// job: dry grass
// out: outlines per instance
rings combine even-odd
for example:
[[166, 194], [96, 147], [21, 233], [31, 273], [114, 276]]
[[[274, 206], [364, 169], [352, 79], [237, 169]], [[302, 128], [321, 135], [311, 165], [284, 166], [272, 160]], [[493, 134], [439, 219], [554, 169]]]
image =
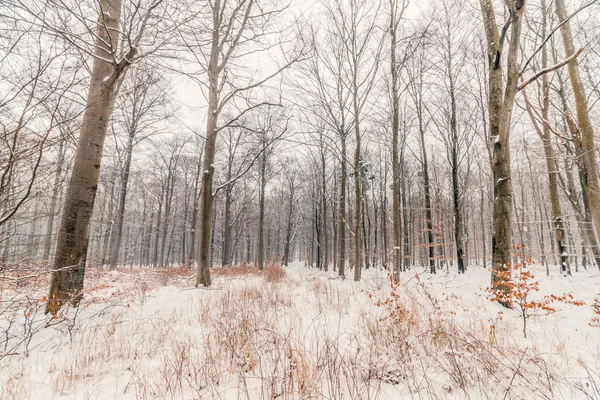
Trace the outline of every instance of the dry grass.
[[[97, 384], [113, 386], [117, 395], [134, 395], [138, 399], [219, 398], [225, 394], [244, 399], [275, 399], [346, 398], [354, 399], [407, 398], [438, 399], [472, 397], [472, 393], [485, 393], [490, 398], [556, 398], [558, 379], [554, 365], [563, 365], [567, 358], [564, 346], [551, 357], [512, 342], [508, 325], [477, 317], [478, 309], [465, 310], [457, 297], [435, 295], [422, 283], [408, 287], [372, 280], [371, 299], [354, 282], [333, 280], [317, 273], [292, 272], [272, 265], [260, 273], [252, 266], [214, 268], [216, 290], [191, 290], [183, 283], [191, 272], [187, 269], [108, 273], [90, 288], [86, 308], [65, 310], [64, 322], [41, 331], [39, 341], [33, 334], [26, 338], [31, 349], [46, 345], [48, 337], [55, 343], [52, 361], [34, 366], [54, 394], [71, 396]], [[23, 372], [2, 375], [0, 399], [36, 398]], [[31, 323], [33, 333], [46, 320], [32, 310]], [[155, 292], [165, 284], [184, 287], [170, 289], [164, 299]], [[143, 283], [144, 298], [125, 289]], [[591, 386], [580, 385], [578, 391], [600, 398]], [[115, 298], [111, 296], [119, 279], [124, 279]], [[470, 318], [458, 318], [454, 309], [469, 313]], [[590, 383], [599, 381], [594, 373], [588, 373]], [[26, 366], [28, 358], [20, 352], [21, 362]], [[15, 326], [24, 322], [20, 316]], [[496, 325], [492, 336], [489, 328]]]
[[272, 283], [278, 283], [282, 282], [286, 275], [286, 271], [278, 265], [274, 264], [265, 267], [263, 272], [264, 278], [267, 282]]
[[257, 275], [259, 272], [258, 268], [254, 265], [246, 264], [239, 264], [239, 265], [219, 267], [212, 268], [211, 273], [212, 277], [233, 278], [243, 278], [248, 276]]

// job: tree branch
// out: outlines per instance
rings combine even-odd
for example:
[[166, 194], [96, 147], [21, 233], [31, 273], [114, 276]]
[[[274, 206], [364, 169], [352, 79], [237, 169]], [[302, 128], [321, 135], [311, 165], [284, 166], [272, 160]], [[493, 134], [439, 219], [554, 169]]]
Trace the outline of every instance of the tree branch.
[[521, 84], [518, 89], [520, 91], [543, 75], [547, 73], [552, 72], [561, 68], [568, 64], [574, 60], [583, 52], [583, 48], [580, 48], [577, 52], [573, 54], [569, 57], [561, 62], [550, 67], [543, 69]]

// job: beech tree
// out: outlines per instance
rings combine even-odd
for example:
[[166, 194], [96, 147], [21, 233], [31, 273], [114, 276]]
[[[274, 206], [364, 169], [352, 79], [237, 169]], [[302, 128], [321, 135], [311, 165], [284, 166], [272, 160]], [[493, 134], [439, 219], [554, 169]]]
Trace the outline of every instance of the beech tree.
[[398, 35], [404, 12], [408, 5], [408, 0], [389, 0], [390, 14], [389, 20], [390, 48], [390, 74], [391, 78], [390, 93], [392, 101], [391, 119], [392, 141], [392, 197], [394, 264], [393, 270], [396, 279], [399, 279], [402, 260], [402, 230], [401, 207], [400, 174], [399, 140], [400, 120], [400, 84], [399, 80], [400, 74], [400, 69], [399, 60], [397, 55], [398, 47]]
[[[567, 65], [570, 81], [575, 101], [577, 118], [581, 137], [582, 163], [585, 170], [585, 183], [590, 205], [590, 211], [595, 228], [596, 238], [600, 238], [600, 181], [598, 176], [593, 125], [589, 115], [587, 98], [583, 82], [580, 73], [579, 64], [577, 59], [573, 59]], [[572, 15], [568, 15], [564, 0], [555, 0], [556, 13], [560, 24], [560, 30], [563, 42], [565, 58], [569, 59], [576, 55], [574, 42], [569, 21]], [[583, 5], [586, 7], [594, 2]], [[576, 11], [582, 11], [582, 7]]]
[[[520, 76], [518, 62], [522, 21], [525, 9], [525, 1], [521, 0], [506, 2], [508, 16], [501, 33], [496, 21], [495, 7], [492, 0], [480, 0], [480, 5], [487, 44], [488, 68], [488, 108], [490, 145], [492, 149], [492, 165], [494, 192], [493, 228], [492, 245], [492, 289], [507, 293], [511, 290], [498, 275], [506, 272], [510, 266], [512, 253], [512, 236], [511, 231], [513, 198], [509, 143], [511, 130], [511, 119]], [[506, 83], [504, 79], [504, 42], [509, 31], [508, 44], [506, 55]]]
[[[198, 258], [196, 286], [210, 287], [211, 241], [214, 196], [213, 185], [215, 170], [214, 166], [218, 132], [246, 114], [263, 106], [276, 103], [262, 100], [256, 96], [258, 89], [298, 61], [305, 57], [305, 51], [301, 43], [297, 45], [293, 44], [290, 52], [282, 52], [283, 61], [275, 65], [272, 72], [260, 76], [232, 73], [237, 65], [250, 55], [254, 57], [267, 51], [282, 42], [285, 31], [277, 26], [277, 18], [285, 13], [288, 5], [258, 0], [237, 0], [233, 2], [217, 0], [211, 0], [206, 4], [192, 7], [191, 11], [198, 17], [179, 30], [180, 37], [188, 51], [192, 52], [192, 61], [196, 62], [195, 67], [201, 70], [185, 73], [199, 84], [203, 91], [208, 105], [199, 213]], [[226, 107], [236, 111], [231, 120], [220, 122], [220, 115]], [[210, 26], [208, 38], [197, 33], [205, 31], [204, 26]]]
[[[163, 1], [157, 0], [146, 4], [132, 3], [124, 14], [129, 20], [121, 20], [123, 5], [121, 0], [102, 0], [97, 3], [98, 24], [88, 25], [87, 15], [78, 14], [82, 7], [68, 8], [68, 4], [58, 3], [56, 11], [56, 17], [60, 23], [66, 11], [72, 10], [68, 15], [77, 20], [85, 27], [93, 42], [82, 41], [80, 36], [72, 30], [63, 31], [61, 26], [51, 26], [51, 29], [64, 39], [76, 46], [93, 59], [92, 64], [88, 96], [70, 180], [67, 190], [53, 267], [52, 278], [46, 311], [56, 315], [64, 303], [68, 301], [77, 306], [82, 296], [81, 292], [83, 288], [91, 214], [93, 210], [104, 144], [115, 98], [126, 71], [139, 55], [143, 39], [149, 26], [155, 23], [156, 11]], [[46, 18], [46, 10], [31, 10], [26, 8], [35, 20], [45, 24]]]

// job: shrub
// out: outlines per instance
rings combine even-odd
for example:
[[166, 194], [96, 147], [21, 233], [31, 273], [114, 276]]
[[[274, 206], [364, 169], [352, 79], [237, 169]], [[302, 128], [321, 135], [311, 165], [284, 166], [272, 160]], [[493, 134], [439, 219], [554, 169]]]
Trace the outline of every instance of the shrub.
[[273, 283], [279, 283], [285, 278], [286, 272], [284, 269], [277, 265], [269, 265], [265, 267], [263, 272], [266, 282]]
[[511, 309], [515, 309], [520, 312], [523, 323], [523, 335], [527, 339], [527, 320], [534, 315], [548, 315], [557, 311], [553, 306], [556, 303], [562, 303], [580, 306], [584, 304], [583, 302], [574, 300], [572, 294], [565, 294], [558, 296], [553, 294], [544, 296], [540, 299], [531, 299], [532, 294], [539, 291], [539, 283], [531, 272], [527, 268], [535, 264], [531, 258], [524, 259], [521, 252], [523, 245], [514, 245], [515, 255], [519, 261], [516, 263], [510, 263], [506, 271], [497, 271], [498, 280], [497, 285], [509, 289], [506, 291], [490, 288], [486, 289], [491, 293], [490, 300], [505, 305]]

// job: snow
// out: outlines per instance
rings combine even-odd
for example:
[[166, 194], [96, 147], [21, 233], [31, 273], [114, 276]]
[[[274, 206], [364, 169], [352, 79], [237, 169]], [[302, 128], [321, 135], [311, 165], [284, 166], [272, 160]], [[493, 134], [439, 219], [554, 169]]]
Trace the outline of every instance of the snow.
[[[486, 293], [491, 271], [472, 265], [463, 276], [452, 270], [430, 275], [422, 267], [401, 274], [400, 305], [405, 306], [400, 323], [390, 325], [385, 306], [376, 307], [376, 300], [389, 298], [390, 289], [386, 271], [375, 269], [363, 270], [363, 281], [332, 279], [338, 275], [305, 268], [299, 262], [289, 267], [281, 283], [264, 274], [230, 275], [216, 268], [211, 289], [193, 289], [193, 270], [179, 269], [178, 275], [164, 277], [158, 270], [106, 272], [95, 272], [87, 283], [90, 293], [78, 311], [70, 309], [60, 324], [39, 312], [31, 318], [35, 333], [11, 355], [0, 359], [0, 398], [37, 399], [175, 399], [219, 398], [223, 399], [304, 398], [450, 399], [477, 398], [543, 398], [572, 399], [599, 398], [600, 329], [588, 325], [593, 316], [591, 305], [600, 292], [600, 276], [597, 271], [581, 271], [564, 278], [555, 266], [551, 276], [545, 277], [545, 267], [533, 265], [531, 270], [540, 281], [540, 295], [571, 293], [586, 306], [560, 305], [556, 313], [528, 319], [528, 339], [523, 338], [520, 315], [489, 301]], [[0, 334], [7, 328], [5, 314], [0, 314]], [[23, 326], [17, 325], [9, 345], [22, 333]]]

